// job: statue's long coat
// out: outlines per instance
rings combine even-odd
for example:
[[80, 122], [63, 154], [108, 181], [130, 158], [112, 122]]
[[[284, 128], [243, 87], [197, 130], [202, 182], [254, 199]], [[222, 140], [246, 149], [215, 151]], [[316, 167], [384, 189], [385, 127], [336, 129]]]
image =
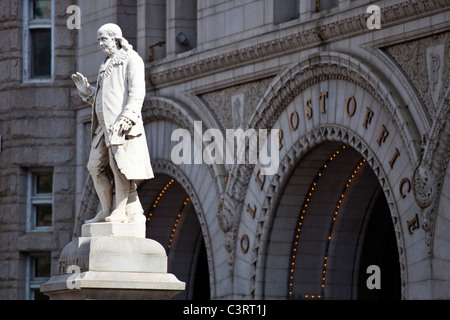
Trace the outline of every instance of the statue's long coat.
[[[154, 176], [150, 161], [145, 132], [142, 118], [141, 111], [146, 92], [145, 85], [145, 68], [142, 58], [132, 48], [128, 49], [122, 48], [111, 59], [107, 58], [101, 66], [98, 77], [97, 88], [91, 88], [91, 98], [85, 101], [92, 104], [92, 144], [94, 145], [99, 142], [93, 140], [99, 125], [95, 108], [102, 108], [106, 129], [110, 128], [122, 115], [134, 122], [132, 129], [126, 135], [126, 139], [124, 144], [119, 146], [111, 146], [118, 167], [128, 180], [144, 180], [153, 178]], [[109, 145], [109, 134], [104, 134], [106, 145]]]

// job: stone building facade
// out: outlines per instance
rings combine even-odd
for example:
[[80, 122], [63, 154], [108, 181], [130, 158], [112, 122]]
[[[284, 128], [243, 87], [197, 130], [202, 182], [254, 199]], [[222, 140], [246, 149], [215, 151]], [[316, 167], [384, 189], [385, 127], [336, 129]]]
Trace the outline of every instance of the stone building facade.
[[[450, 170], [448, 163], [450, 140], [449, 112], [450, 92], [450, 4], [444, 0], [394, 0], [382, 1], [344, 0], [184, 0], [42, 1], [1, 1], [0, 20], [0, 79], [0, 177], [0, 299], [39, 298], [38, 285], [56, 269], [60, 251], [80, 229], [83, 220], [95, 214], [98, 202], [86, 169], [90, 132], [91, 108], [80, 100], [69, 75], [79, 70], [94, 84], [102, 56], [96, 38], [96, 30], [107, 21], [120, 24], [126, 37], [146, 62], [147, 94], [142, 111], [155, 178], [138, 183], [138, 191], [145, 210], [148, 237], [159, 241], [167, 250], [170, 271], [188, 286], [178, 299], [450, 299]], [[246, 150], [250, 152], [251, 129], [258, 133], [276, 129], [276, 142], [270, 148], [278, 169], [275, 174], [263, 175], [264, 162], [221, 161], [221, 137], [241, 129], [248, 135]], [[76, 12], [66, 9], [73, 4], [80, 8], [80, 30], [67, 23]], [[49, 43], [51, 50], [45, 51], [39, 43]], [[184, 139], [173, 134], [183, 128]]]

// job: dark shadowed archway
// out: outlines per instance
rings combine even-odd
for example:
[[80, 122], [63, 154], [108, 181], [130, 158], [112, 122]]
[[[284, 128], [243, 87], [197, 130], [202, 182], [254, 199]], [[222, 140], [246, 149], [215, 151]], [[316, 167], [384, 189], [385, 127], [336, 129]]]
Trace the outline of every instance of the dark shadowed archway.
[[[272, 223], [265, 261], [264, 282], [264, 298], [315, 299], [401, 299], [399, 259], [394, 230], [388, 205], [379, 183], [372, 169], [360, 153], [351, 147], [338, 142], [326, 142], [314, 148], [302, 158], [282, 191], [277, 211]], [[381, 289], [367, 289], [366, 282], [369, 276], [366, 268], [371, 265], [378, 265], [381, 271]]]
[[139, 194], [147, 221], [146, 226], [146, 236], [157, 241], [166, 249], [168, 260], [168, 272], [175, 274], [179, 280], [186, 282], [186, 290], [175, 297], [175, 299], [209, 299], [210, 289], [208, 267], [205, 244], [195, 209], [189, 196], [180, 183], [167, 174], [156, 174], [155, 178], [144, 183], [138, 189]]

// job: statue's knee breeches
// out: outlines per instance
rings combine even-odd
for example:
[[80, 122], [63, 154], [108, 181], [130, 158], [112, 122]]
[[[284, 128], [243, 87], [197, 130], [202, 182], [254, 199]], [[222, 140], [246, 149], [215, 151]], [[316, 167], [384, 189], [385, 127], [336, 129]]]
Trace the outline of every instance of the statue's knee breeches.
[[101, 135], [99, 143], [93, 144], [91, 148], [88, 162], [87, 167], [88, 171], [90, 172], [91, 176], [97, 176], [105, 173], [106, 168], [109, 163], [109, 158], [108, 149], [105, 144], [103, 136]]

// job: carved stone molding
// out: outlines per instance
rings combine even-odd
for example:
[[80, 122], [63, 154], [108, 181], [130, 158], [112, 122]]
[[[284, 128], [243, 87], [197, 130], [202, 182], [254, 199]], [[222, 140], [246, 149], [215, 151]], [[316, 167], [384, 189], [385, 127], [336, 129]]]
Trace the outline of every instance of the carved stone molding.
[[192, 133], [193, 133], [193, 121], [187, 112], [186, 109], [175, 101], [174, 100], [162, 97], [150, 97], [144, 101], [142, 111], [142, 115], [144, 124], [154, 121], [160, 120], [170, 122], [176, 124], [181, 128], [186, 129]]
[[412, 145], [409, 140], [408, 134], [404, 128], [404, 123], [409, 122], [406, 108], [393, 99], [390, 93], [391, 89], [387, 87], [385, 83], [376, 77], [373, 72], [360, 61], [344, 54], [336, 53], [323, 53], [293, 66], [287, 69], [276, 78], [258, 105], [253, 117], [250, 122], [250, 127], [257, 128], [271, 128], [281, 113], [298, 94], [307, 88], [317, 83], [328, 80], [343, 80], [354, 84], [362, 88], [372, 96], [389, 115], [399, 129], [404, 145], [407, 146], [408, 153], [413, 162], [420, 160], [420, 155], [419, 146]]
[[[145, 99], [142, 111], [143, 121], [145, 125], [153, 121], [162, 121], [175, 124], [181, 128], [189, 131], [192, 137], [194, 134], [194, 121], [199, 119], [194, 119], [188, 108], [175, 100], [158, 96], [153, 96]], [[222, 165], [213, 163], [207, 167], [213, 177], [220, 174], [221, 170], [217, 168]], [[219, 193], [222, 186], [217, 180], [214, 186]]]
[[[194, 62], [188, 62], [180, 66], [171, 67], [166, 65], [159, 67], [150, 68], [149, 77], [151, 82], [154, 86], [169, 85], [182, 81], [186, 81], [242, 65], [253, 63], [259, 60], [266, 59], [291, 52], [307, 49], [328, 42], [353, 37], [367, 31], [366, 21], [368, 14], [364, 13], [320, 26], [316, 26], [300, 32], [296, 31], [292, 34], [257, 44], [223, 53], [219, 50], [216, 55], [200, 59]], [[414, 20], [420, 17], [448, 10], [450, 4], [445, 0], [426, 0], [416, 1], [410, 0], [387, 7], [381, 9], [381, 13], [383, 17], [383, 26], [388, 27]]]

